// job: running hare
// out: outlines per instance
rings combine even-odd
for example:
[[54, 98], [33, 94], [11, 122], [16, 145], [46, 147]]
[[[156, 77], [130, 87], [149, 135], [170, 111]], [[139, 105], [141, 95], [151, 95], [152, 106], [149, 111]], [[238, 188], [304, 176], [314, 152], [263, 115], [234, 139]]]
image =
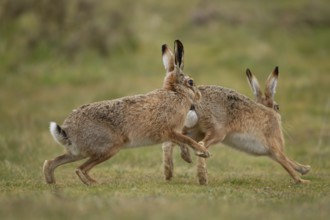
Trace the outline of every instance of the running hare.
[[55, 183], [54, 171], [58, 166], [83, 159], [88, 158], [83, 164], [76, 169], [76, 173], [84, 184], [88, 185], [97, 182], [87, 174], [93, 167], [109, 159], [113, 156], [122, 148], [129, 148], [155, 144], [170, 141], [180, 145], [188, 145], [195, 149], [198, 156], [208, 157], [209, 154], [206, 148], [197, 144], [194, 140], [181, 134], [184, 124], [186, 116], [193, 102], [196, 102], [200, 97], [200, 93], [192, 79], [187, 76], [182, 72], [183, 66], [183, 57], [184, 49], [182, 43], [176, 39], [174, 44], [175, 48], [175, 57], [166, 44], [162, 46], [162, 51], [163, 61], [166, 71], [163, 88], [151, 92], [144, 95], [138, 95], [125, 97], [117, 99], [98, 102], [84, 105], [78, 108], [73, 110], [65, 120], [62, 126], [57, 125], [54, 121], [50, 123], [50, 131], [55, 141], [62, 145], [66, 148], [66, 153], [51, 160], [45, 160], [43, 167], [43, 171], [47, 184]]
[[[303, 175], [310, 171], [310, 166], [300, 164], [288, 158], [284, 153], [284, 139], [281, 127], [281, 118], [278, 112], [279, 109], [277, 103], [273, 100], [278, 79], [278, 66], [269, 76], [266, 82], [266, 86], [265, 95], [262, 95], [258, 81], [248, 69], [246, 72], [249, 82], [256, 99], [256, 103], [245, 96], [238, 93], [233, 90], [217, 86], [199, 86], [198, 88], [202, 95], [202, 100], [195, 105], [195, 111], [190, 111], [187, 116], [186, 123], [183, 132], [207, 148], [211, 145], [220, 142], [224, 144], [253, 155], [264, 155], [268, 156], [283, 166], [283, 167], [292, 177], [296, 183], [306, 183], [310, 181], [301, 179], [296, 171]], [[163, 145], [164, 174], [167, 180], [171, 179], [173, 174], [172, 150], [175, 144], [166, 141]], [[200, 184], [207, 184], [207, 172], [205, 159], [197, 158], [197, 174]], [[183, 158], [189, 162], [189, 150], [184, 146], [180, 146]]]

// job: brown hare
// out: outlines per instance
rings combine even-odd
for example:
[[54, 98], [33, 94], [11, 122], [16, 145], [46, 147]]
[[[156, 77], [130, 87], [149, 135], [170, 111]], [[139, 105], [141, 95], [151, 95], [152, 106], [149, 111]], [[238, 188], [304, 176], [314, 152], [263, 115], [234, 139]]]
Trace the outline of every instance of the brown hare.
[[93, 167], [109, 159], [113, 156], [122, 148], [130, 148], [161, 143], [165, 141], [169, 141], [181, 145], [189, 145], [195, 150], [197, 155], [204, 157], [210, 156], [207, 149], [188, 137], [181, 133], [185, 120], [187, 114], [192, 104], [200, 98], [200, 93], [192, 79], [187, 76], [183, 73], [183, 61], [184, 49], [182, 43], [176, 39], [175, 44], [175, 57], [166, 44], [162, 46], [162, 50], [163, 62], [166, 70], [166, 74], [162, 88], [143, 95], [138, 95], [125, 97], [113, 100], [108, 100], [84, 105], [72, 111], [61, 126], [57, 125], [54, 121], [50, 123], [50, 131], [55, 141], [64, 146], [67, 152], [51, 160], [45, 160], [43, 167], [43, 171], [47, 184], [55, 183], [54, 171], [58, 166], [83, 159], [88, 158], [85, 162], [76, 169], [76, 173], [84, 184], [89, 185], [96, 182], [88, 173]]
[[[247, 97], [236, 92], [230, 89], [218, 86], [199, 86], [198, 88], [202, 95], [201, 101], [195, 104], [195, 110], [188, 113], [183, 133], [191, 137], [207, 148], [211, 145], [221, 142], [226, 145], [253, 155], [263, 155], [268, 156], [283, 166], [283, 167], [292, 177], [296, 183], [306, 183], [310, 181], [301, 179], [298, 173], [303, 175], [310, 171], [310, 166], [300, 164], [288, 158], [284, 153], [284, 139], [281, 126], [281, 118], [278, 112], [279, 108], [274, 99], [278, 78], [278, 67], [276, 67], [267, 79], [265, 94], [263, 95], [257, 80], [247, 68], [246, 74], [250, 85], [257, 102], [251, 100]], [[163, 160], [165, 179], [170, 180], [173, 175], [173, 167], [172, 150], [175, 145], [169, 141], [163, 144]], [[197, 175], [200, 184], [207, 184], [208, 181], [207, 176], [206, 161], [202, 158], [197, 158]], [[190, 162], [189, 150], [185, 146], [181, 146], [181, 156], [188, 162]]]

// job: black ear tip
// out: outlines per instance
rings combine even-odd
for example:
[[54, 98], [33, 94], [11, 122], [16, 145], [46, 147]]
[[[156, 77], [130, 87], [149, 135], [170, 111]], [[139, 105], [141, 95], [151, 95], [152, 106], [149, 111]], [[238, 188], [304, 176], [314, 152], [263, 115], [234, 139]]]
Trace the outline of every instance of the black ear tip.
[[174, 47], [180, 50], [183, 50], [183, 45], [181, 41], [179, 40], [175, 40], [174, 43]]
[[277, 65], [274, 70], [274, 72], [277, 76], [279, 72], [279, 67]]
[[161, 50], [162, 48], [162, 55], [166, 52], [167, 48], [167, 45], [165, 44], [163, 44]]
[[246, 74], [249, 78], [253, 75], [252, 74], [249, 68], [247, 68], [246, 70]]
[[177, 40], [174, 41], [175, 44], [182, 45], [182, 42], [181, 41], [177, 39]]

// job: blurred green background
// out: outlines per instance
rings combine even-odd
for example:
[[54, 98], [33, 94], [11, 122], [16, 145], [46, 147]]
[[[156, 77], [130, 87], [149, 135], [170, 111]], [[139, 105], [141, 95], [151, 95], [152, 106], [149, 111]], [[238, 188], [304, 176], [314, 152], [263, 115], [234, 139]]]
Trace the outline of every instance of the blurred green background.
[[[329, 216], [330, 166], [330, 4], [325, 0], [288, 0], [269, 1], [255, 0], [239, 1], [221, 0], [142, 1], [116, 0], [55, 0], [0, 0], [0, 214], [7, 219], [25, 218], [29, 219], [90, 218], [98, 215], [102, 218], [138, 219], [227, 218], [245, 218], [268, 217], [274, 219], [325, 219]], [[276, 100], [280, 105], [286, 141], [287, 154], [293, 159], [312, 166], [312, 172], [305, 177], [313, 182], [308, 186], [295, 186], [284, 170], [278, 165], [266, 158], [256, 158], [219, 146], [210, 148], [213, 156], [209, 161], [210, 185], [205, 187], [197, 185], [194, 165], [185, 164], [175, 153], [176, 168], [174, 181], [167, 183], [163, 180], [161, 164], [161, 145], [152, 147], [123, 151], [111, 160], [94, 169], [92, 175], [99, 179], [102, 184], [90, 188], [83, 186], [73, 172], [78, 163], [61, 167], [55, 172], [59, 185], [51, 187], [44, 184], [41, 168], [44, 160], [53, 158], [63, 152], [48, 133], [49, 120], [61, 123], [73, 108], [86, 103], [146, 92], [161, 87], [165, 72], [161, 58], [161, 45], [167, 43], [172, 47], [174, 39], [180, 39], [185, 45], [185, 72], [193, 77], [197, 84], [214, 84], [232, 88], [253, 98], [245, 77], [245, 69], [249, 67], [262, 84], [275, 66], [279, 66], [280, 74]]]

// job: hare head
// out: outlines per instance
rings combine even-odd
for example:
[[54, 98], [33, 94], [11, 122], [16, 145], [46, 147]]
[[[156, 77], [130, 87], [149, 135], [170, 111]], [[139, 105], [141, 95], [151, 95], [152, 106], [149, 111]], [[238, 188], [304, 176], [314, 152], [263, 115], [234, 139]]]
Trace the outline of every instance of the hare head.
[[273, 109], [277, 112], [279, 112], [279, 105], [275, 102], [274, 97], [278, 80], [279, 71], [277, 65], [272, 72], [268, 77], [266, 81], [265, 93], [263, 94], [260, 88], [259, 82], [258, 82], [257, 78], [253, 75], [249, 69], [246, 70], [246, 74], [248, 79], [248, 82], [252, 90], [255, 97], [255, 101], [265, 106]]
[[186, 96], [193, 102], [200, 100], [201, 95], [192, 78], [191, 78], [183, 73], [184, 61], [183, 62], [184, 52], [184, 48], [182, 43], [178, 39], [174, 43], [174, 55], [171, 51], [166, 44], [162, 45], [162, 53], [163, 63], [166, 71], [166, 75], [164, 81], [163, 88], [169, 90], [180, 93]]

